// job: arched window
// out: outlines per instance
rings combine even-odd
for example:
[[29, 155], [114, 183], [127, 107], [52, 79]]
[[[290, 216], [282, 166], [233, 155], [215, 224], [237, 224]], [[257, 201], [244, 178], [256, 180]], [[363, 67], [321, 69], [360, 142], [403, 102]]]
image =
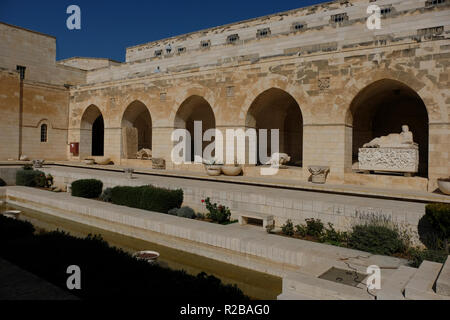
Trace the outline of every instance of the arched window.
[[42, 142], [47, 142], [47, 124], [42, 124], [41, 127], [41, 131], [40, 129], [41, 133], [40, 140]]

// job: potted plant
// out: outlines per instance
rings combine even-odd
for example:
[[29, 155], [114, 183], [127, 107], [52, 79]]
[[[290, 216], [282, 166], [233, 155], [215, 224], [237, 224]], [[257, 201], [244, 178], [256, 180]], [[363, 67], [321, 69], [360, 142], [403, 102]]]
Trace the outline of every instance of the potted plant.
[[221, 170], [223, 165], [224, 164], [217, 159], [215, 158], [211, 158], [213, 159], [205, 160], [203, 161], [207, 174], [211, 176], [218, 176], [221, 174]]
[[446, 178], [441, 178], [437, 180], [438, 182], [438, 186], [441, 192], [445, 194], [450, 195], [450, 177]]

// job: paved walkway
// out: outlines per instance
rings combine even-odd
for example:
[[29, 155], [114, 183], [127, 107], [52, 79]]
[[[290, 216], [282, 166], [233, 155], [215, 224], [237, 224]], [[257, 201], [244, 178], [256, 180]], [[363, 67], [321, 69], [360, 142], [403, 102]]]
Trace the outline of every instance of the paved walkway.
[[[425, 202], [439, 202], [450, 203], [450, 196], [442, 194], [422, 191], [389, 189], [363, 186], [359, 185], [337, 184], [314, 184], [310, 182], [299, 181], [291, 179], [284, 179], [273, 177], [256, 177], [242, 176], [232, 177], [224, 176], [212, 177], [203, 172], [199, 172], [178, 170], [160, 170], [141, 168], [135, 168], [135, 173], [148, 175], [196, 180], [223, 182], [231, 184], [261, 186], [283, 188], [296, 190], [313, 191], [335, 194], [352, 195], [370, 197], [379, 197], [387, 199], [409, 200]], [[106, 166], [96, 165], [87, 165], [81, 162], [65, 161], [50, 161], [45, 164], [69, 168], [97, 169], [106, 172], [123, 172], [123, 169], [130, 166], [110, 165]], [[24, 162], [10, 161], [0, 161], [0, 166], [23, 165]]]
[[79, 300], [78, 298], [70, 294], [58, 287], [24, 270], [5, 260], [0, 259], [0, 300]]

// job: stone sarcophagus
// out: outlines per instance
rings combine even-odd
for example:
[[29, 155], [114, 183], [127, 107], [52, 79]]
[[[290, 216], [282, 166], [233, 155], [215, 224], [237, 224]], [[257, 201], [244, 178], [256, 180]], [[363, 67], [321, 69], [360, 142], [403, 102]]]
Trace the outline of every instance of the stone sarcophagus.
[[364, 144], [363, 148], [360, 147], [358, 157], [360, 170], [373, 171], [398, 172], [408, 175], [418, 172], [419, 162], [419, 145], [413, 141], [413, 135], [408, 126], [403, 124], [402, 128], [402, 132], [398, 134], [394, 133], [374, 139], [368, 143]]
[[389, 147], [385, 148], [360, 148], [358, 157], [359, 161], [359, 170], [392, 172], [409, 173], [414, 173], [418, 172], [419, 160], [419, 152], [418, 148], [400, 148]]

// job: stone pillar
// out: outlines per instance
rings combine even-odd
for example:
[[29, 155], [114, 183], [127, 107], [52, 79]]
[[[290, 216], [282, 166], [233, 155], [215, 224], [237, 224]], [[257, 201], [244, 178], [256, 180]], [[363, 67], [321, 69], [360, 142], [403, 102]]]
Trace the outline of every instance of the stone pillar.
[[121, 128], [104, 128], [104, 156], [108, 157], [116, 164], [120, 164], [121, 156]]
[[309, 124], [304, 125], [303, 136], [303, 173], [305, 177], [309, 177], [308, 166], [326, 166], [330, 167], [330, 172], [327, 181], [331, 183], [344, 183], [344, 177], [345, 167], [349, 165], [348, 150], [346, 153], [346, 139], [348, 143], [349, 128], [344, 125], [332, 124], [333, 125], [321, 124]]
[[437, 178], [445, 178], [450, 176], [450, 156], [449, 158], [450, 150], [450, 123], [442, 123], [436, 124], [430, 123], [429, 128], [429, 150], [428, 173], [429, 178], [428, 191], [432, 192], [438, 188], [437, 183]]
[[152, 126], [152, 158], [163, 158], [166, 162], [166, 168], [169, 169], [173, 168], [173, 164], [171, 160], [171, 154], [174, 144], [171, 140], [171, 136], [174, 128], [170, 127], [158, 127]]

